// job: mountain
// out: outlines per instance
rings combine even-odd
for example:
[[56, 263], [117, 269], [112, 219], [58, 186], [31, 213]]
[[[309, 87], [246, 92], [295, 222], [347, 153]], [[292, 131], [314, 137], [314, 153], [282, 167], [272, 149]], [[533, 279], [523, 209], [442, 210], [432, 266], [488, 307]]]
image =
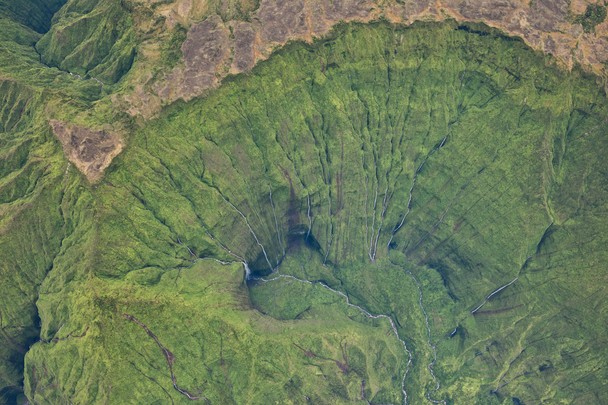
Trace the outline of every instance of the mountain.
[[606, 404], [606, 292], [608, 103], [605, 92], [606, 11], [602, 3], [493, 1], [441, 2], [302, 1], [298, 2], [102, 0], [0, 2], [0, 293], [0, 397], [6, 403], [353, 403]]

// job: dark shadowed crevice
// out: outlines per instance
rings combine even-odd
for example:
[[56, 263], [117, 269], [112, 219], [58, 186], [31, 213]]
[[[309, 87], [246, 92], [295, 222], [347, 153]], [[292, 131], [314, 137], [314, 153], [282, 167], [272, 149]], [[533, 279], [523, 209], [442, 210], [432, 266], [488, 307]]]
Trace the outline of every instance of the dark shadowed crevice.
[[41, 34], [48, 32], [51, 26], [52, 19], [54, 15], [68, 0], [0, 0], [0, 14], [15, 20]]

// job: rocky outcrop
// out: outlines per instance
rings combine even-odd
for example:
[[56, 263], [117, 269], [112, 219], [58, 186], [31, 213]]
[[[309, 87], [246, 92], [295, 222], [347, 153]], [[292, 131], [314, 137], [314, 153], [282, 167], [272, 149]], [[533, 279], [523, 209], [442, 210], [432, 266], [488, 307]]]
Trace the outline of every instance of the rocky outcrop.
[[219, 85], [225, 76], [249, 71], [258, 61], [267, 59], [274, 50], [290, 41], [299, 40], [310, 41], [328, 34], [335, 25], [341, 22], [367, 22], [384, 18], [398, 24], [410, 24], [418, 20], [439, 21], [449, 19], [465, 22], [482, 22], [514, 36], [520, 37], [533, 48], [555, 56], [564, 66], [571, 69], [576, 62], [598, 75], [606, 75], [605, 63], [608, 59], [608, 23], [604, 22], [594, 25], [592, 30], [585, 32], [582, 24], [589, 4], [595, 4], [595, 0], [540, 0], [532, 2], [520, 0], [447, 0], [392, 1], [386, 2], [366, 0], [262, 0], [259, 7], [243, 20], [222, 18], [215, 13], [194, 24], [191, 19], [199, 18], [205, 13], [191, 1], [177, 0], [162, 10], [168, 30], [177, 23], [191, 25], [182, 47], [183, 63], [159, 79], [151, 79], [126, 98], [126, 107], [131, 115], [147, 118], [155, 115], [161, 107], [179, 99], [190, 100]]
[[94, 130], [55, 120], [51, 120], [50, 124], [54, 133], [60, 141], [63, 147], [66, 156], [87, 178], [90, 182], [94, 182], [100, 179], [104, 171], [109, 165], [114, 157], [120, 153], [123, 147], [123, 143], [119, 135], [103, 130]]
[[[524, 40], [532, 48], [552, 55], [565, 67], [570, 69], [578, 63], [588, 70], [603, 77], [607, 77], [608, 45], [608, 22], [605, 22], [605, 6], [592, 0], [538, 0], [533, 2], [521, 0], [416, 0], [263, 0], [259, 2], [248, 0], [224, 0], [213, 4], [188, 0], [159, 1], [155, 0], [130, 0], [125, 3], [133, 18], [140, 40], [137, 48], [138, 60], [127, 80], [130, 90], [111, 96], [116, 109], [128, 112], [131, 116], [146, 119], [156, 116], [164, 106], [179, 100], [187, 101], [206, 94], [209, 90], [218, 87], [226, 76], [250, 71], [260, 61], [268, 59], [273, 52], [291, 41], [311, 41], [328, 35], [334, 26], [342, 22], [359, 22], [364, 23], [385, 19], [397, 24], [411, 24], [416, 21], [441, 21], [451, 19], [460, 22], [481, 22]], [[89, 143], [93, 132], [85, 132], [88, 141], [77, 148], [71, 147], [65, 153], [91, 178], [97, 178], [122, 147], [120, 142], [110, 151], [109, 139], [103, 140], [104, 146], [92, 153], [97, 157], [87, 161], [89, 150], [96, 142]], [[177, 30], [188, 31], [184, 40], [167, 42], [167, 37]], [[180, 44], [181, 48], [176, 56], [162, 56], [163, 49], [175, 50]], [[61, 141], [65, 145], [71, 145], [71, 141]]]
[[199, 24], [194, 25], [190, 30], [187, 38], [182, 47], [183, 57], [185, 66], [174, 70], [170, 73], [162, 88], [158, 94], [164, 99], [171, 99], [175, 96], [186, 99], [190, 99], [201, 94], [207, 89], [217, 86], [223, 71], [227, 73], [225, 67], [229, 60], [230, 52], [229, 29], [223, 23], [219, 16], [214, 15]]

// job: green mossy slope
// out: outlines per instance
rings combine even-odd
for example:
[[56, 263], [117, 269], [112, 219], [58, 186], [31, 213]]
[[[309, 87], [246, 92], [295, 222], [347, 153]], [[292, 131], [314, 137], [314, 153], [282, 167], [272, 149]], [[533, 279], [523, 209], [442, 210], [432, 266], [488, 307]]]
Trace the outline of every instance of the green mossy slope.
[[[402, 377], [410, 404], [442, 399], [449, 403], [606, 403], [605, 300], [606, 193], [607, 101], [592, 79], [576, 71], [568, 75], [519, 42], [482, 27], [418, 24], [406, 29], [383, 24], [341, 26], [331, 38], [311, 45], [291, 44], [249, 74], [233, 78], [203, 100], [176, 104], [134, 134], [99, 186], [84, 189], [70, 173], [48, 186], [70, 203], [61, 236], [49, 237], [55, 248], [46, 250], [53, 261], [39, 287], [40, 340], [26, 355], [25, 385], [27, 398], [36, 403], [190, 402], [193, 397], [216, 403], [403, 403]], [[243, 283], [243, 261], [256, 277], [273, 272], [267, 279]]]
[[80, 80], [56, 69], [52, 70], [40, 63], [34, 45], [41, 36], [34, 30], [4, 16], [0, 18], [3, 28], [0, 32], [0, 277], [0, 380], [0, 403], [13, 403], [22, 399], [24, 357], [30, 345], [39, 339], [41, 323], [36, 305], [39, 287], [51, 269], [65, 238], [73, 232], [76, 217], [87, 214], [85, 208], [75, 211], [73, 207], [87, 186], [78, 172], [65, 159], [61, 148], [47, 123], [47, 112], [59, 106], [65, 114], [89, 107], [99, 95], [99, 85]]
[[0, 3], [0, 14], [15, 20], [39, 33], [44, 33], [48, 31], [51, 25], [51, 21], [54, 14], [65, 4], [67, 0], [2, 0]]
[[116, 0], [93, 1], [87, 0], [71, 0], [55, 15], [51, 29], [41, 38], [36, 47], [44, 63], [72, 73], [94, 78], [108, 84], [116, 83], [131, 67], [135, 56], [135, 36], [130, 15], [121, 2]]
[[0, 270], [2, 300], [0, 300], [1, 335], [0, 354], [0, 393], [5, 400], [12, 402], [18, 395], [23, 377], [23, 357], [31, 344], [38, 339], [40, 322], [35, 304], [38, 298], [38, 288], [51, 268], [65, 235], [70, 232], [71, 227], [69, 223], [71, 200], [75, 198], [74, 180], [81, 178], [63, 159], [62, 152], [46, 123], [41, 123], [40, 110], [45, 98], [34, 90], [9, 81], [1, 81], [0, 86], [2, 93], [0, 136]]

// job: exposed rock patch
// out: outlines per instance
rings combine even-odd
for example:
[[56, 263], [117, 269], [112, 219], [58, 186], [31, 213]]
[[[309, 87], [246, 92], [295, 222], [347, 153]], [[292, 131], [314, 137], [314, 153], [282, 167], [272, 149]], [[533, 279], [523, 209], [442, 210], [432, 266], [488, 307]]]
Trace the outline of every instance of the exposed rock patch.
[[309, 29], [304, 11], [304, 0], [289, 1], [262, 2], [258, 11], [257, 17], [261, 23], [259, 29], [261, 39], [263, 43], [276, 42], [280, 43], [286, 41], [290, 36], [294, 35], [298, 37], [305, 35]]
[[104, 130], [94, 130], [55, 120], [51, 120], [50, 124], [54, 133], [62, 144], [65, 154], [70, 161], [86, 176], [89, 181], [94, 182], [100, 179], [104, 171], [110, 164], [113, 158], [119, 154], [124, 146], [121, 137], [114, 133], [108, 132]]
[[482, 22], [512, 35], [520, 37], [533, 48], [553, 55], [569, 69], [577, 62], [597, 74], [605, 75], [608, 57], [607, 22], [599, 24], [594, 31], [586, 33], [574, 17], [584, 12], [587, 6], [595, 1], [540, 0], [532, 2], [520, 0], [446, 0], [392, 1], [384, 2], [368, 0], [262, 0], [248, 21], [228, 20], [214, 14], [197, 23], [191, 21], [201, 17], [202, 11], [187, 0], [176, 0], [175, 4], [167, 5], [175, 17], [166, 19], [167, 28], [171, 28], [177, 20], [191, 27], [182, 48], [183, 63], [164, 76], [136, 89], [134, 94], [125, 98], [131, 115], [147, 118], [154, 116], [162, 107], [179, 99], [190, 100], [219, 85], [225, 76], [249, 71], [258, 61], [267, 59], [276, 48], [294, 40], [312, 41], [327, 34], [339, 22], [366, 22], [385, 18], [395, 23], [410, 24], [418, 20], [440, 21], [451, 18], [463, 22]]
[[[448, 0], [264, 0], [259, 2], [244, 0], [222, 0], [213, 6], [208, 3], [189, 0], [129, 0], [129, 4], [136, 4], [157, 17], [155, 21], [169, 31], [179, 26], [188, 29], [185, 41], [181, 45], [181, 58], [165, 70], [145, 71], [135, 79], [130, 94], [114, 95], [114, 102], [131, 115], [148, 119], [155, 116], [164, 106], [181, 99], [188, 101], [218, 86], [227, 75], [250, 71], [258, 62], [269, 58], [273, 51], [291, 41], [303, 40], [309, 42], [327, 35], [336, 24], [343, 22], [366, 22], [385, 19], [397, 24], [410, 24], [418, 20], [437, 21], [452, 19], [461, 22], [482, 22], [513, 36], [521, 37], [532, 48], [552, 55], [566, 67], [571, 68], [577, 63], [596, 74], [608, 78], [608, 21], [594, 21], [583, 28], [584, 19], [590, 4], [605, 7], [595, 0]], [[100, 146], [95, 159], [87, 161], [88, 152], [97, 142], [85, 134], [85, 142], [65, 153], [84, 165], [87, 176], [97, 177], [120, 150], [104, 151], [109, 145]], [[151, 39], [140, 44], [138, 51], [145, 63], [146, 55], [150, 53], [152, 62], [158, 53], [157, 44]], [[140, 30], [150, 33], [140, 26]]]
[[234, 25], [234, 33], [235, 38], [234, 43], [234, 57], [231, 71], [236, 72], [240, 72], [250, 70], [255, 64], [256, 57], [255, 56], [255, 46], [256, 34], [252, 24], [245, 22], [241, 22]]
[[174, 71], [173, 78], [183, 86], [183, 97], [190, 98], [199, 95], [203, 91], [218, 84], [218, 77], [227, 71], [225, 67], [230, 54], [229, 31], [219, 16], [214, 15], [201, 23], [193, 26], [182, 46], [182, 50], [186, 68]]

